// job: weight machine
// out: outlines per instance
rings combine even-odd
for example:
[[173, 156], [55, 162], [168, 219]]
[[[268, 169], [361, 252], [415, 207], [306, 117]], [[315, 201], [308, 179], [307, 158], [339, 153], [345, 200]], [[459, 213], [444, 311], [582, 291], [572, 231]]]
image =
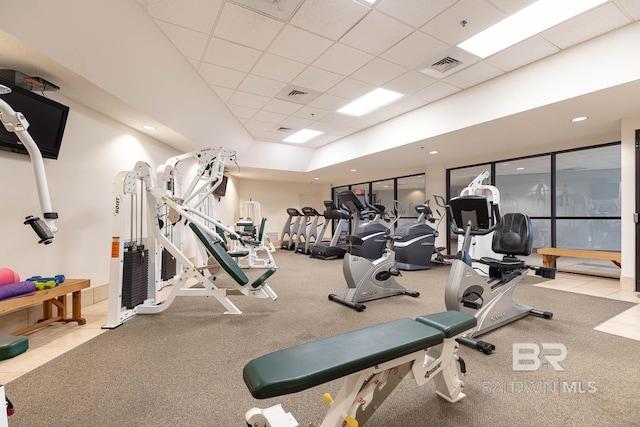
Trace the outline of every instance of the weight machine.
[[[107, 324], [102, 328], [113, 329], [135, 314], [155, 314], [166, 310], [177, 296], [212, 296], [226, 309], [225, 314], [242, 314], [239, 309], [226, 295], [239, 294], [256, 298], [276, 300], [277, 296], [265, 280], [276, 271], [273, 267], [251, 283], [226, 250], [220, 233], [225, 232], [241, 241], [241, 236], [209, 215], [213, 208], [207, 203], [214, 191], [220, 184], [224, 170], [225, 160], [235, 158], [235, 151], [220, 147], [185, 154], [171, 159], [157, 170], [165, 188], [157, 187], [150, 165], [144, 162], [137, 162], [133, 170], [121, 172], [117, 175], [114, 186], [113, 231]], [[181, 180], [176, 168], [177, 163], [186, 159], [195, 159], [199, 162], [195, 176], [183, 194], [180, 191]], [[193, 231], [200, 256], [196, 264], [182, 251], [182, 238]], [[176, 274], [159, 274], [164, 250], [174, 260], [181, 271]], [[235, 282], [229, 287], [219, 287], [214, 283], [215, 275], [222, 267]], [[173, 286], [169, 294], [161, 301], [159, 291], [168, 284]], [[149, 237], [141, 237], [145, 226]], [[129, 228], [131, 239], [125, 240]], [[199, 261], [207, 259], [206, 265]], [[205, 275], [207, 270], [212, 276]]]
[[[232, 248], [229, 252], [241, 268], [277, 268], [273, 254], [275, 248], [273, 244], [267, 236], [267, 219], [262, 216], [260, 203], [252, 200], [241, 202], [241, 216], [235, 225], [235, 232], [244, 239], [239, 241], [235, 236], [231, 235]], [[260, 253], [266, 254], [267, 258], [261, 258]]]

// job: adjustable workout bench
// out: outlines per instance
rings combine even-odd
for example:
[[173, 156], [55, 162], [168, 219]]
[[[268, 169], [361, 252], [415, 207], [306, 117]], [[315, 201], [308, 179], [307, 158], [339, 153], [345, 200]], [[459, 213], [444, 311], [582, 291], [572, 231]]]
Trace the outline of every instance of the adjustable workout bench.
[[[345, 378], [342, 386], [335, 398], [326, 393], [322, 399], [331, 406], [320, 427], [363, 426], [405, 376], [412, 375], [419, 387], [433, 377], [439, 396], [452, 403], [464, 398], [463, 383], [459, 378], [456, 362], [460, 364], [461, 374], [466, 371], [464, 362], [457, 354], [458, 344], [455, 339], [465, 334], [476, 325], [475, 317], [455, 311], [450, 311], [418, 317], [414, 320], [405, 318], [280, 350], [254, 359], [244, 367], [243, 378], [251, 394], [259, 400], [299, 392], [339, 378]], [[254, 427], [299, 427], [298, 423], [290, 413], [285, 412], [280, 404], [266, 409], [252, 408], [245, 415], [247, 424]]]

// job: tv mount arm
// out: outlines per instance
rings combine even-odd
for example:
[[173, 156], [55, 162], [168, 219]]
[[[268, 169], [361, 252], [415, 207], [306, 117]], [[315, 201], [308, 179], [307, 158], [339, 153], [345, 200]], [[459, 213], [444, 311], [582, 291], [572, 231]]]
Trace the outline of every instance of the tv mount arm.
[[[15, 111], [7, 102], [0, 98], [0, 120], [7, 131], [15, 133], [29, 153], [35, 176], [40, 205], [43, 213], [44, 221], [36, 216], [27, 216], [24, 223], [30, 225], [36, 233], [40, 239], [39, 243], [50, 244], [54, 238], [53, 234], [58, 231], [54, 220], [58, 218], [57, 213], [53, 211], [51, 204], [48, 188], [43, 159], [39, 149], [35, 142], [27, 130], [29, 123], [23, 114]], [[10, 93], [12, 89], [0, 84], [0, 95]]]

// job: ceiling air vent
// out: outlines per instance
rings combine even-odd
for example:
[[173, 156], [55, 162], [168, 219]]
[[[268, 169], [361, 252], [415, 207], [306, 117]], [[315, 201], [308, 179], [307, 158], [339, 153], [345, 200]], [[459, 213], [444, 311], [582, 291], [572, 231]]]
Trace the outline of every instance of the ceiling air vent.
[[295, 90], [291, 90], [287, 95], [289, 97], [299, 97], [303, 98], [307, 96], [310, 93], [306, 92], [297, 90], [293, 89]]
[[295, 131], [295, 129], [287, 127], [280, 127], [276, 129], [275, 130], [275, 131], [280, 133], [289, 134]]
[[436, 70], [442, 73], [445, 73], [455, 67], [462, 63], [461, 62], [451, 57], [448, 56], [432, 64], [431, 68]]
[[286, 86], [275, 95], [275, 98], [282, 100], [299, 104], [305, 105], [319, 96], [320, 92], [312, 90], [307, 88], [297, 86]]

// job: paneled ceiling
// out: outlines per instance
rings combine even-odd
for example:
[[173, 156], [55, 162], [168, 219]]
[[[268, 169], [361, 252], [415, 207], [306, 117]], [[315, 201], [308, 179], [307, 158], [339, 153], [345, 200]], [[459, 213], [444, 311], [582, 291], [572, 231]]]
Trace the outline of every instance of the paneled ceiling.
[[[376, 0], [372, 5], [363, 0], [59, 0], [34, 0], [24, 7], [17, 2], [0, 2], [0, 66], [43, 77], [61, 87], [57, 93], [181, 151], [224, 145], [237, 149], [242, 178], [343, 185], [458, 166], [588, 144], [619, 141], [621, 118], [640, 115], [640, 59], [634, 40], [640, 33], [640, 0], [612, 0], [484, 59], [465, 53], [455, 45], [530, 4], [533, 0]], [[336, 110], [377, 86], [399, 92], [405, 97], [359, 118], [338, 114]], [[293, 145], [281, 141], [301, 127], [325, 132], [307, 143]], [[590, 117], [576, 126], [568, 122], [574, 113]], [[459, 63], [451, 68], [433, 65], [448, 57]], [[143, 131], [141, 125], [149, 119], [158, 129]]]
[[[279, 142], [299, 129], [308, 128], [325, 133], [303, 145], [316, 148], [504, 74], [640, 19], [640, 0], [612, 0], [483, 60], [456, 47], [458, 43], [530, 4], [531, 0], [378, 0], [373, 5], [361, 0], [137, 0], [140, 5], [216, 94], [256, 140]], [[405, 94], [402, 99], [359, 118], [340, 114], [336, 110], [378, 86]], [[451, 57], [460, 63], [449, 69], [434, 64]]]

